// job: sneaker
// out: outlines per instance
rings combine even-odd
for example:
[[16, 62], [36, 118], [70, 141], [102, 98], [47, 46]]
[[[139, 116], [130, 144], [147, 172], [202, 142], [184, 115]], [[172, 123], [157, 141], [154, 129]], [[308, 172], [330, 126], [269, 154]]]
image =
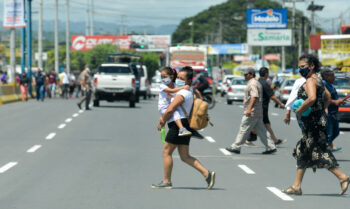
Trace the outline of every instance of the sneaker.
[[81, 104], [77, 104], [78, 108], [81, 109]]
[[287, 139], [278, 139], [276, 143], [275, 141], [275, 145], [279, 145], [283, 144], [287, 142]]
[[215, 182], [215, 172], [211, 171], [208, 171], [209, 175], [208, 173], [208, 179], [207, 177], [206, 181], [208, 185], [208, 187], [206, 188], [210, 189], [214, 186]]
[[335, 147], [328, 149], [332, 152], [334, 152], [342, 150], [342, 147]]
[[197, 132], [199, 131], [193, 130], [192, 131], [192, 137], [194, 137], [200, 139], [204, 139], [204, 136], [199, 133]]
[[232, 148], [233, 147], [226, 147], [226, 150], [233, 153], [240, 154], [240, 150]]
[[179, 132], [178, 136], [188, 136], [193, 134], [185, 128], [181, 128], [183, 129], [179, 130]]
[[163, 183], [163, 181], [159, 182], [161, 183], [156, 184], [152, 184], [152, 188], [157, 189], [172, 189], [172, 183], [168, 183], [168, 184]]
[[244, 145], [245, 146], [251, 148], [255, 148], [258, 146], [256, 145], [252, 142], [247, 140]]
[[278, 150], [276, 149], [269, 149], [271, 150], [267, 150], [263, 152], [261, 153], [263, 154], [271, 154], [276, 152]]

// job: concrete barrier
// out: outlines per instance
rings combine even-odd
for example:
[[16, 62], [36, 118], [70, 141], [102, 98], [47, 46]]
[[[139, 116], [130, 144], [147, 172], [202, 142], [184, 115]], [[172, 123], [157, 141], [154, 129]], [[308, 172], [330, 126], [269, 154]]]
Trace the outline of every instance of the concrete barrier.
[[[0, 87], [0, 104], [4, 104], [13, 102], [20, 101], [21, 99], [21, 93], [20, 86], [13, 83], [11, 84], [1, 84]], [[33, 91], [33, 95], [35, 95], [35, 91]], [[33, 86], [33, 89], [35, 89], [35, 86]]]

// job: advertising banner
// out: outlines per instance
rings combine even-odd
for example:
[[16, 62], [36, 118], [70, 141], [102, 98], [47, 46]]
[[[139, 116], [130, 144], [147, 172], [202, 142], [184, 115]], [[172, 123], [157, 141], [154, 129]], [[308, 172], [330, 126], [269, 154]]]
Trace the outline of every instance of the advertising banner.
[[208, 47], [208, 53], [212, 55], [216, 55], [233, 54], [247, 54], [248, 52], [248, 45], [246, 44], [213, 44]]
[[138, 45], [142, 45], [145, 49], [156, 49], [163, 50], [168, 48], [171, 44], [171, 36], [169, 35], [132, 35], [131, 38], [133, 43]]
[[250, 60], [250, 56], [248, 55], [235, 55], [233, 58], [234, 62], [238, 62], [249, 61]]
[[321, 49], [323, 54], [338, 53], [350, 53], [350, 35], [322, 35], [321, 38]]
[[292, 43], [292, 33], [290, 29], [272, 29], [268, 30], [262, 29], [249, 29], [247, 33], [247, 35], [248, 45], [255, 46], [290, 46]]
[[24, 0], [4, 0], [4, 12], [3, 27], [6, 28], [11, 28], [26, 27], [25, 21], [24, 18]]
[[264, 56], [264, 60], [280, 60], [280, 54], [265, 54]]
[[246, 12], [246, 24], [248, 29], [286, 29], [287, 27], [287, 9], [247, 9]]

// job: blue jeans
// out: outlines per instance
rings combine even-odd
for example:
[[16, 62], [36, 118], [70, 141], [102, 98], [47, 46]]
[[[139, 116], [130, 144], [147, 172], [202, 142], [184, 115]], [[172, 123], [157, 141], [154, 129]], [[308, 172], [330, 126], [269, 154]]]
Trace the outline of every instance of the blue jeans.
[[339, 135], [340, 131], [339, 127], [339, 123], [337, 119], [337, 115], [335, 114], [328, 114], [327, 119], [327, 128], [328, 142], [331, 143], [333, 142], [335, 138]]
[[55, 97], [56, 89], [56, 85], [54, 82], [53, 84], [49, 84], [49, 96], [50, 94], [53, 99]]
[[44, 100], [45, 93], [44, 89], [45, 91], [44, 85], [37, 85], [36, 88], [36, 98], [37, 100], [41, 99], [43, 102]]
[[297, 121], [300, 128], [302, 132], [304, 131], [304, 127], [303, 122], [302, 123], [301, 117], [298, 117], [296, 116]]

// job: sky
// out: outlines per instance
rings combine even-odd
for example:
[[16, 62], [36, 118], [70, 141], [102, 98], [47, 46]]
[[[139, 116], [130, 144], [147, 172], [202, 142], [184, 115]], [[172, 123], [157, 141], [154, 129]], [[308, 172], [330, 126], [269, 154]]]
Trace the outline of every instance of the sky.
[[[225, 2], [227, 0], [94, 0], [95, 11], [94, 16], [95, 21], [109, 22], [114, 23], [120, 23], [123, 15], [124, 15], [123, 20], [125, 24], [132, 25], [151, 25], [156, 26], [172, 24], [179, 24], [183, 18], [193, 16], [211, 6]], [[316, 13], [316, 23], [323, 27], [330, 28], [331, 26], [331, 19], [334, 18], [335, 23], [339, 24], [339, 19], [340, 11], [344, 11], [343, 19], [345, 24], [350, 24], [350, 0], [315, 0], [315, 4], [325, 5], [324, 10]], [[70, 18], [74, 21], [86, 21], [87, 2], [90, 0], [70, 0]], [[44, 4], [44, 20], [54, 20], [54, 0], [43, 0]], [[310, 17], [310, 13], [306, 9], [312, 0], [303, 0], [305, 1], [296, 3], [297, 9], [303, 11], [305, 16]], [[59, 18], [61, 21], [65, 21], [65, 8], [66, 0], [59, 0]], [[38, 12], [39, 0], [32, 0], [33, 10], [34, 11]], [[0, 19], [3, 15], [3, 0], [0, 0]], [[36, 21], [38, 17], [37, 13], [33, 15], [33, 21]], [[291, 7], [292, 3], [286, 3], [286, 7]], [[280, 2], [283, 0], [274, 0]]]

